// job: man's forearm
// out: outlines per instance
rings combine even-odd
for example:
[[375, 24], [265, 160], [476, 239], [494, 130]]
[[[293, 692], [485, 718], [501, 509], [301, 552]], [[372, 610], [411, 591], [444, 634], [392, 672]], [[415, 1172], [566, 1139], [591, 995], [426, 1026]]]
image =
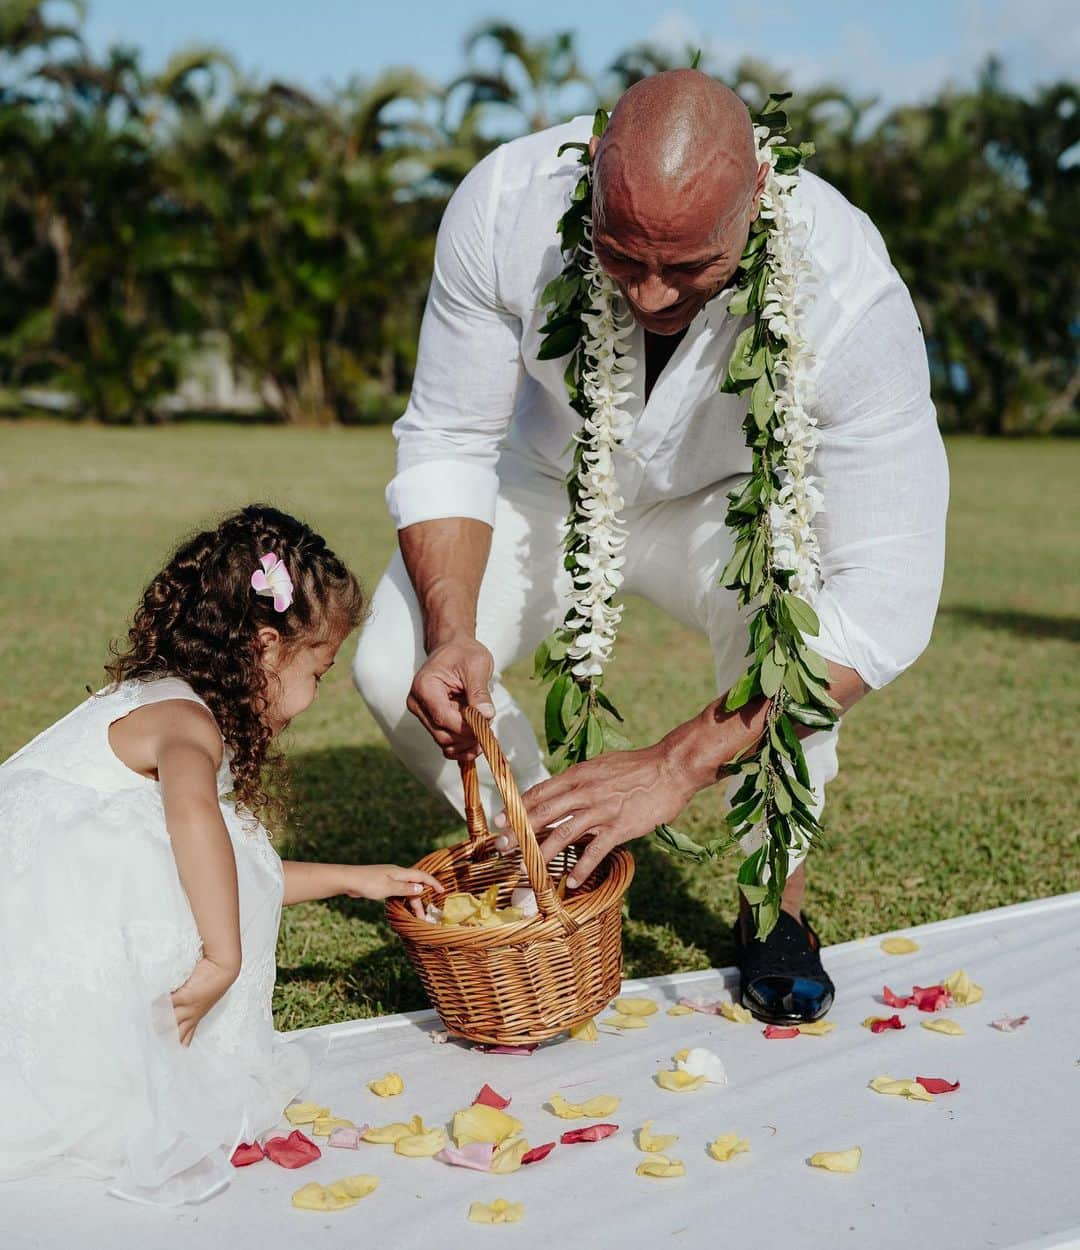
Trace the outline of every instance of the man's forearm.
[[484, 522], [469, 518], [444, 518], [416, 523], [399, 531], [399, 542], [405, 565], [417, 595], [423, 621], [425, 648], [429, 653], [437, 646], [458, 636], [475, 637], [477, 600], [491, 545], [492, 528]]
[[[734, 712], [726, 711], [722, 697], [709, 705], [696, 717], [672, 730], [660, 743], [673, 773], [677, 775], [692, 795], [726, 777], [725, 766], [734, 756], [754, 745], [765, 730], [768, 701], [760, 696]], [[854, 669], [829, 662], [829, 692], [845, 711], [869, 691], [869, 687]], [[808, 727], [798, 726], [799, 736], [804, 737], [816, 731]]]

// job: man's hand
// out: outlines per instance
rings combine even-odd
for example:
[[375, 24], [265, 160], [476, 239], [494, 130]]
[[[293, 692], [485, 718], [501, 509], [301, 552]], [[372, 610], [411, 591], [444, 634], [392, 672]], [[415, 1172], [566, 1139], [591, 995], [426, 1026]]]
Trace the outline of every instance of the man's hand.
[[416, 674], [407, 701], [407, 709], [418, 718], [448, 759], [473, 759], [478, 753], [478, 745], [462, 714], [462, 705], [467, 702], [489, 720], [496, 711], [488, 688], [494, 669], [493, 657], [487, 648], [473, 638], [462, 636], [434, 647], [425, 663]]
[[[674, 766], [663, 742], [643, 749], [613, 752], [579, 764], [529, 789], [523, 797], [532, 827], [537, 831], [545, 863], [573, 842], [592, 839], [566, 882], [571, 889], [583, 882], [607, 854], [623, 843], [652, 832], [658, 824], [676, 819], [697, 788]], [[508, 850], [514, 843], [506, 834], [495, 842], [499, 850]], [[495, 820], [496, 827], [507, 827], [504, 814]]]
[[200, 1021], [223, 996], [234, 982], [239, 972], [239, 968], [226, 967], [206, 958], [201, 958], [186, 981], [171, 996], [181, 1045], [188, 1046]]

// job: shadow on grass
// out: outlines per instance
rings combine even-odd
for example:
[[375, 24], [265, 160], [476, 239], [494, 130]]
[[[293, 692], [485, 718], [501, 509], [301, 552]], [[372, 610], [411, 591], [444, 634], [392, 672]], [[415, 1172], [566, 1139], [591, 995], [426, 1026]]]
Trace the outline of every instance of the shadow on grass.
[[[462, 820], [450, 805], [421, 786], [385, 746], [336, 746], [294, 756], [291, 773], [298, 820], [281, 850], [288, 857], [313, 861], [412, 864], [437, 846], [449, 844], [466, 836]], [[631, 923], [624, 927], [624, 953], [628, 976], [659, 975], [682, 969], [729, 964], [733, 954], [730, 925], [734, 910], [734, 885], [731, 889], [731, 914], [723, 917], [689, 888], [696, 869], [669, 857], [642, 839], [632, 845], [637, 867], [629, 901]], [[294, 968], [279, 967], [279, 983], [339, 982], [344, 974], [349, 1001], [373, 1010], [397, 1011], [426, 1006], [424, 993], [401, 944], [385, 926], [382, 903], [335, 897], [323, 905], [344, 916], [373, 923], [386, 933], [386, 945], [367, 950], [346, 967], [315, 961]]]
[[1056, 639], [1075, 642], [1080, 641], [1080, 620], [1004, 610], [987, 609], [969, 606], [947, 606], [939, 609], [939, 615], [954, 618], [962, 623], [1009, 632], [1021, 637]]

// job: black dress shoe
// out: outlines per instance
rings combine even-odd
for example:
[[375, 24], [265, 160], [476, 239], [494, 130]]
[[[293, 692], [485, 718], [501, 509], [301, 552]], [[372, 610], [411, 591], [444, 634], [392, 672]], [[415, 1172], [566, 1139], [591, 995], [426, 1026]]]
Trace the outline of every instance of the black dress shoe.
[[764, 941], [744, 935], [741, 919], [737, 919], [734, 926], [737, 964], [741, 979], [741, 1001], [754, 1017], [766, 1023], [783, 1024], [808, 1023], [822, 1018], [832, 1006], [835, 988], [820, 960], [820, 940], [803, 916], [801, 924], [785, 911], [781, 911], [776, 925]]

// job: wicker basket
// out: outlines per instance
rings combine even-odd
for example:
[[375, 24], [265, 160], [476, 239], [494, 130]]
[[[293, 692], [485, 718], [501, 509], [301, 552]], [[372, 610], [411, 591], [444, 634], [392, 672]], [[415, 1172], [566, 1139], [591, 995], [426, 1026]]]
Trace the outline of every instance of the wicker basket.
[[[621, 982], [621, 900], [633, 876], [633, 858], [624, 848], [613, 851], [565, 901], [559, 899], [551, 874], [562, 876], [577, 861], [579, 848], [571, 845], [546, 868], [518, 788], [488, 721], [469, 706], [463, 712], [487, 759], [506, 808], [509, 824], [518, 834], [525, 870], [538, 904], [538, 915], [510, 924], [479, 927], [445, 926], [418, 919], [401, 898], [387, 901], [387, 919], [403, 941], [431, 1001], [448, 1030], [476, 1042], [509, 1045], [540, 1042], [597, 1014], [618, 994]], [[482, 810], [475, 762], [461, 763], [469, 840], [427, 855], [416, 865], [438, 878], [448, 890], [479, 893], [498, 882], [500, 907], [508, 905], [513, 888], [521, 884], [519, 859], [497, 854]], [[426, 889], [420, 900], [425, 904], [437, 900], [433, 891]]]

